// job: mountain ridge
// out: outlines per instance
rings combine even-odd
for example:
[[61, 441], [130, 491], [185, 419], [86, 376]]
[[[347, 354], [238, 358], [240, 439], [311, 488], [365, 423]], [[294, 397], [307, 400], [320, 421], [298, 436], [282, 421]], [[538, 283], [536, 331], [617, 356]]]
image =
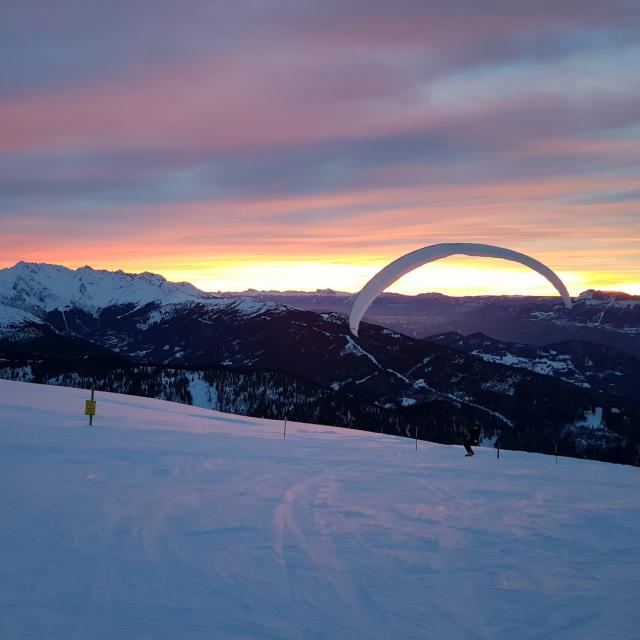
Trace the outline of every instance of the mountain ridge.
[[[161, 276], [147, 271], [137, 274], [121, 271], [97, 270], [87, 266], [76, 269], [45, 263], [32, 263], [21, 261], [14, 266], [0, 270], [0, 304], [4, 308], [2, 316], [6, 324], [9, 314], [6, 309], [14, 308], [41, 319], [49, 312], [75, 307], [93, 315], [105, 307], [117, 305], [132, 305], [135, 309], [152, 303], [173, 304], [199, 302], [223, 307], [233, 305], [229, 300], [201, 290], [187, 282], [172, 282]], [[252, 304], [243, 303], [254, 311], [259, 308], [272, 308], [274, 303], [256, 302]], [[250, 300], [246, 296], [241, 300]], [[236, 302], [236, 308], [241, 304]]]
[[[465, 335], [479, 331], [497, 340], [538, 345], [569, 340], [584, 340], [608, 345], [632, 355], [640, 354], [640, 297], [622, 292], [609, 292], [590, 289], [573, 298], [572, 310], [565, 309], [559, 298], [552, 296], [465, 296], [453, 297], [438, 293], [427, 293], [411, 296], [395, 293], [382, 293], [370, 306], [364, 319], [415, 338], [427, 338], [432, 335], [454, 331]], [[300, 309], [321, 312], [336, 312], [349, 315], [355, 294], [317, 292], [298, 295], [288, 292], [279, 294], [253, 292], [254, 299], [284, 304]]]

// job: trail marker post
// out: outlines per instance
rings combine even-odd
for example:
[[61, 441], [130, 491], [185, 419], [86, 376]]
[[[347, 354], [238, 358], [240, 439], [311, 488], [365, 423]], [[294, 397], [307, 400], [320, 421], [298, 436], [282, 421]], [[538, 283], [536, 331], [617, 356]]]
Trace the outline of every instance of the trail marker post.
[[417, 452], [418, 446], [418, 426], [416, 423], [415, 432], [415, 448]]
[[89, 415], [89, 425], [87, 426], [92, 426], [93, 417], [96, 413], [96, 402], [94, 398], [95, 390], [92, 386], [91, 393], [91, 399], [85, 401], [85, 415]]
[[283, 440], [287, 439], [286, 438], [287, 417], [289, 410], [289, 387], [288, 382], [285, 382], [284, 387], [284, 419], [283, 436]]
[[558, 462], [558, 445], [559, 444], [555, 443], [555, 459], [556, 465]]

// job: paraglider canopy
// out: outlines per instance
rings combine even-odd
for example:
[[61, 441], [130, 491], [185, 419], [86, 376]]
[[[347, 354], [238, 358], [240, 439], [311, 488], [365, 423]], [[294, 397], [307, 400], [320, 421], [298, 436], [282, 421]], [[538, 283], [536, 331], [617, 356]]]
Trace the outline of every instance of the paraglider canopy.
[[491, 245], [470, 243], [445, 243], [427, 246], [407, 254], [390, 263], [374, 276], [359, 293], [353, 303], [349, 321], [351, 332], [357, 337], [360, 322], [369, 305], [389, 286], [409, 272], [425, 264], [453, 255], [464, 255], [482, 257], [498, 258], [522, 264], [529, 267], [543, 276], [554, 286], [561, 296], [566, 308], [571, 308], [571, 299], [566, 287], [557, 274], [544, 264], [533, 258], [524, 254], [508, 249]]

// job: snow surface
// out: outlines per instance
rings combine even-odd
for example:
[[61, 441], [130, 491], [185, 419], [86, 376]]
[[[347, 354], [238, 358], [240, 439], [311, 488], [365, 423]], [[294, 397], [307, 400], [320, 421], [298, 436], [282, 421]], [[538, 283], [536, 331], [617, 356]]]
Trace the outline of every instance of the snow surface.
[[569, 355], [559, 355], [555, 352], [551, 350], [546, 352], [543, 351], [539, 357], [529, 358], [514, 355], [510, 353], [496, 354], [486, 353], [479, 349], [471, 350], [471, 355], [477, 356], [488, 362], [506, 364], [504, 365], [520, 368], [524, 368], [545, 375], [556, 376], [571, 383], [584, 388], [590, 388], [591, 386], [579, 370], [574, 365]]
[[591, 412], [586, 412], [582, 421], [576, 422], [576, 426], [582, 426], [587, 427], [593, 429], [599, 429], [603, 428], [603, 407], [597, 407]]
[[475, 458], [464, 458], [462, 448], [420, 442], [417, 452], [413, 440], [320, 426], [288, 423], [286, 440], [282, 440], [282, 422], [239, 417], [161, 401], [98, 392], [95, 426], [87, 429], [83, 409], [87, 391], [0, 381], [0, 638], [10, 640], [87, 638], [92, 640], [261, 639], [581, 639], [637, 639], [640, 626], [640, 470], [632, 467], [530, 454], [477, 448]]
[[39, 319], [31, 314], [2, 304], [0, 304], [0, 328], [10, 328], [21, 324], [27, 322], [42, 323]]

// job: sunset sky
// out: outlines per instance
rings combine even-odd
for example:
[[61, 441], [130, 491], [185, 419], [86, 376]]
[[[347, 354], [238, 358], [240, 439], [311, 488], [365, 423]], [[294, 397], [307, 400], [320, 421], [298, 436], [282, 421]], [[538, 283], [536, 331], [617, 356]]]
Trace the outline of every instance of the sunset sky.
[[[406, 252], [438, 242], [479, 242], [499, 245], [530, 254], [558, 272], [574, 295], [588, 288], [615, 289], [640, 294], [640, 2], [636, 0], [446, 0], [208, 0], [78, 0], [4, 0], [0, 20], [0, 269], [21, 260], [160, 273], [173, 280], [188, 280], [206, 290], [361, 288], [377, 269]], [[501, 261], [453, 257], [405, 276], [394, 289], [402, 292], [440, 291], [451, 294], [555, 292], [540, 276]]]

